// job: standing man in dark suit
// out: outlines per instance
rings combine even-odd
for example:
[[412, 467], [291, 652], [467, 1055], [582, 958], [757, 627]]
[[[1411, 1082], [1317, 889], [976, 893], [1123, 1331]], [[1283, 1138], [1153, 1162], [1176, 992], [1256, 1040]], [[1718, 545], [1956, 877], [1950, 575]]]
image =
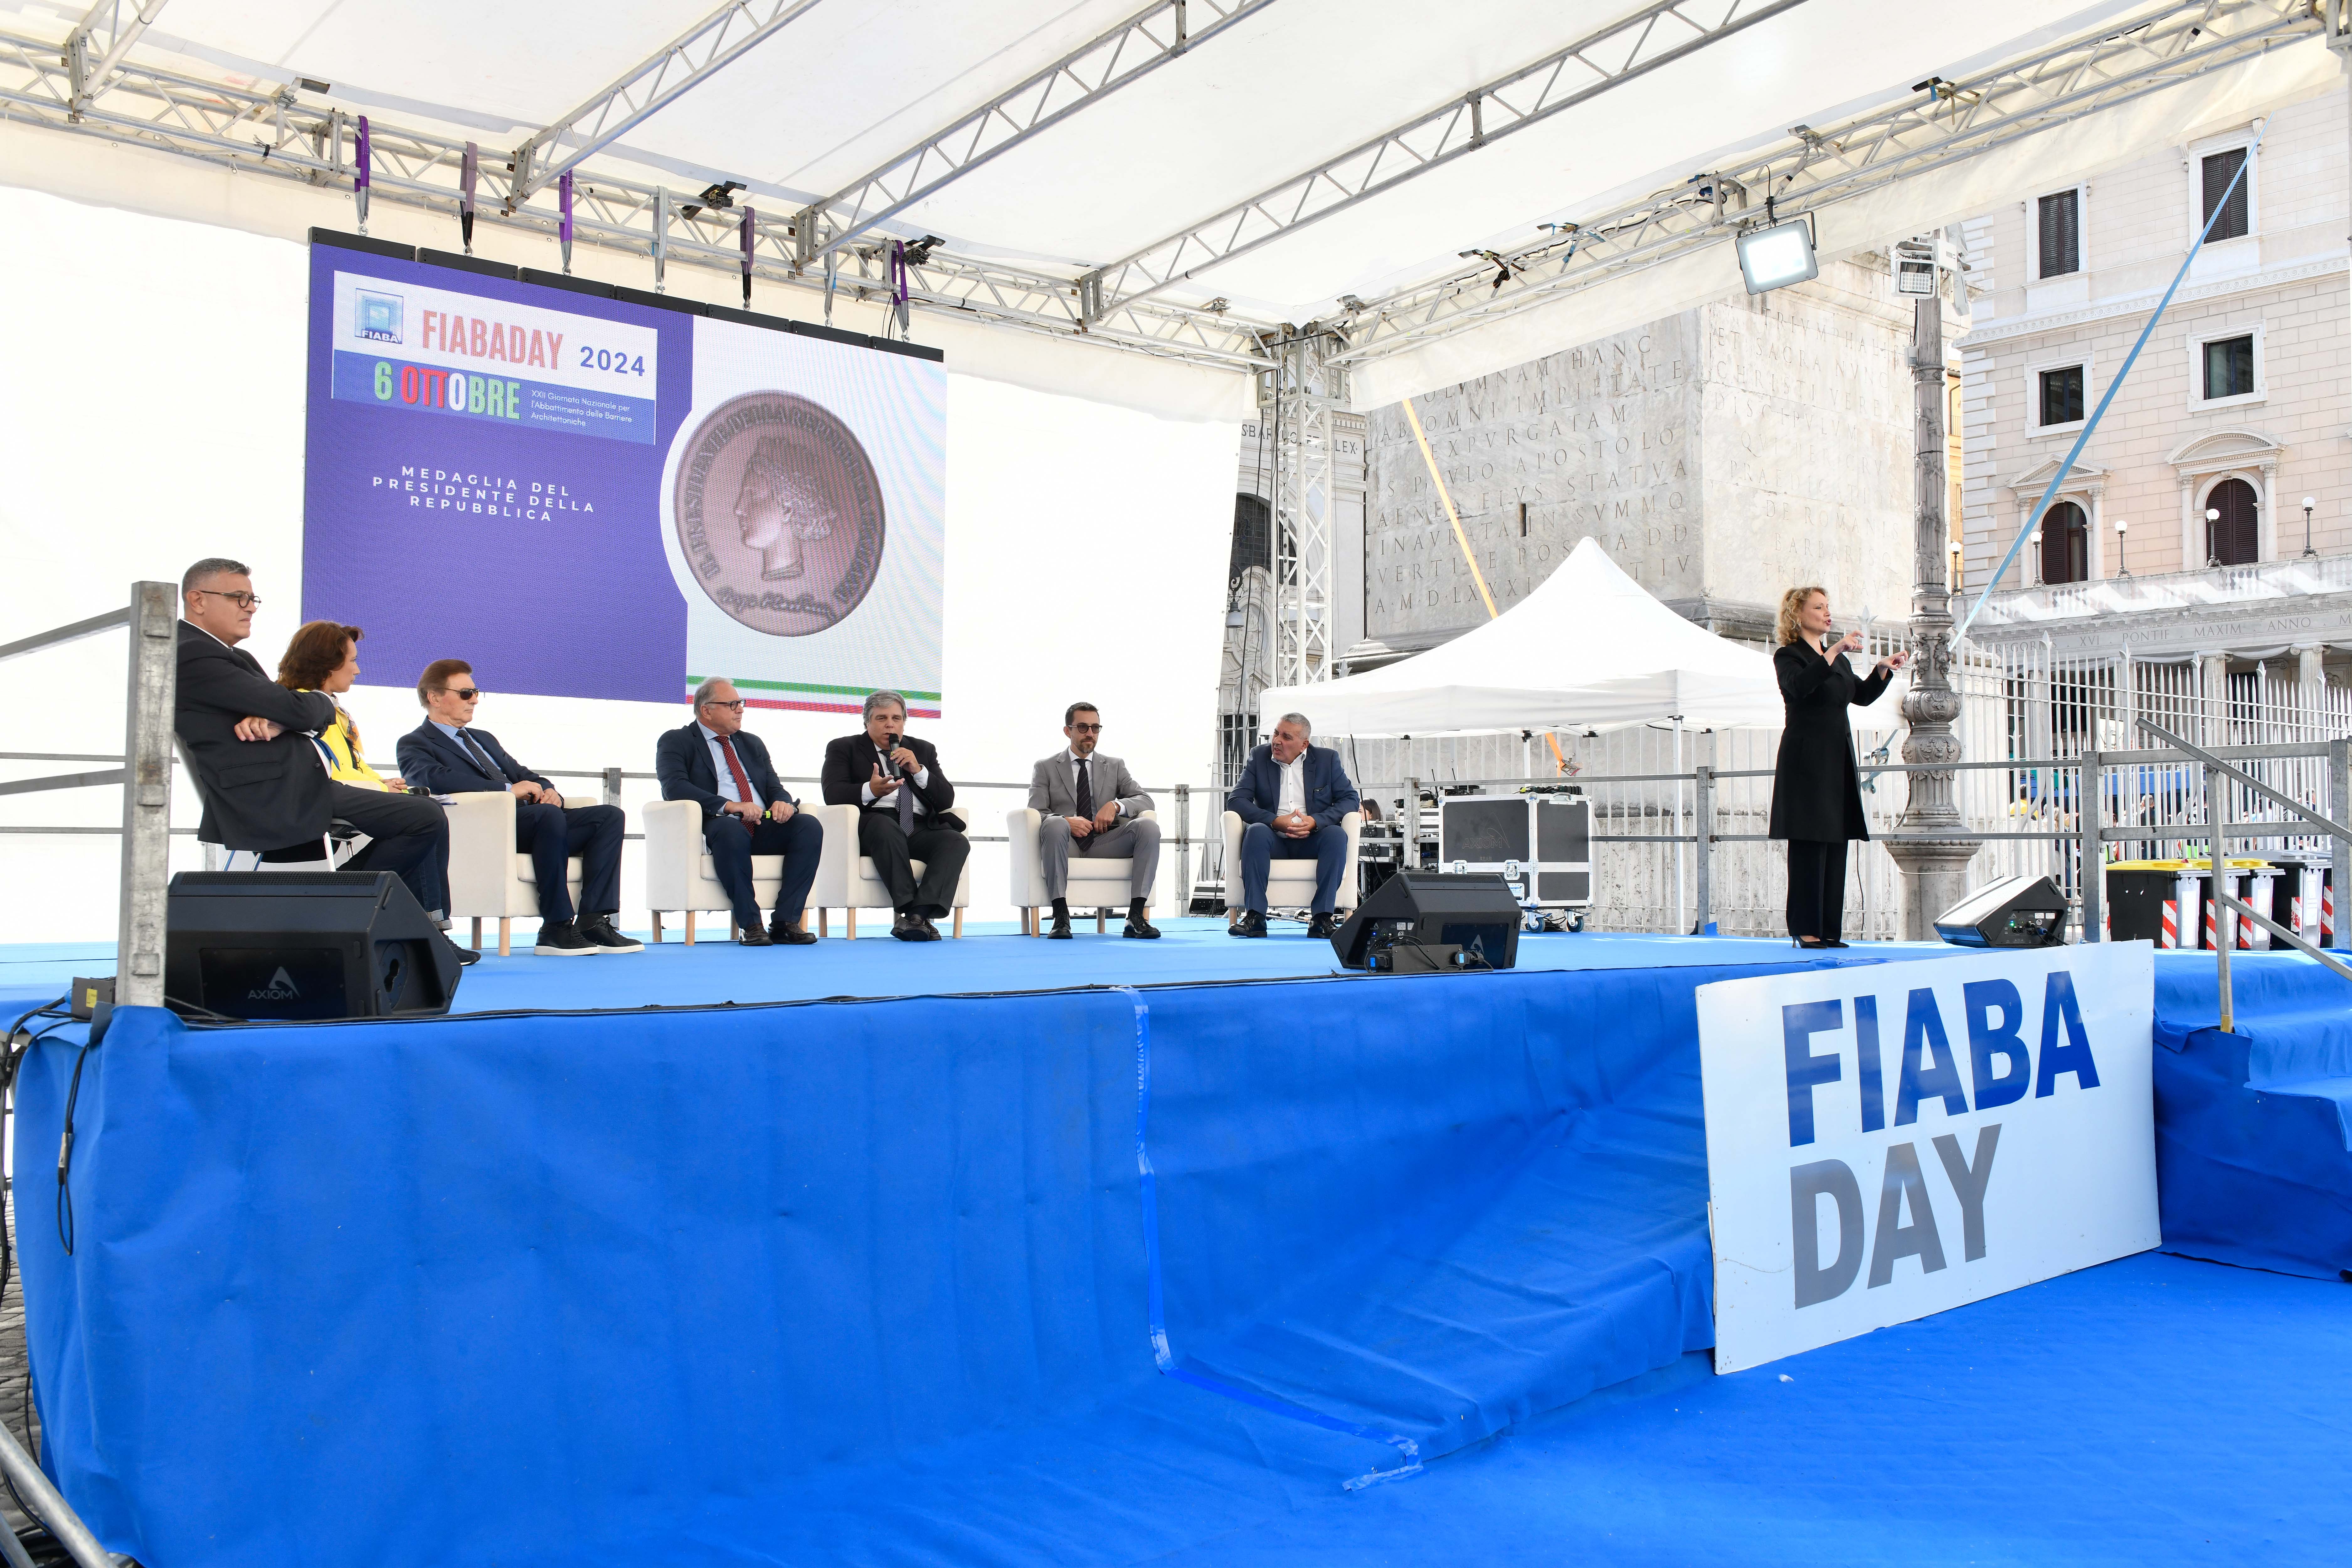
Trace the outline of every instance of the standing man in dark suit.
[[[466, 661], [442, 658], [428, 665], [417, 682], [418, 696], [427, 713], [426, 721], [402, 738], [396, 750], [401, 776], [436, 796], [505, 790], [516, 795], [516, 849], [531, 855], [542, 924], [533, 950], [538, 956], [565, 956], [641, 952], [643, 945], [617, 931], [611, 919], [619, 908], [620, 860], [626, 820], [619, 809], [604, 804], [570, 805], [547, 780], [517, 763], [488, 732], [468, 727], [480, 695]], [[568, 887], [568, 860], [576, 848], [583, 859], [580, 908], [575, 911]]]
[[331, 821], [342, 819], [372, 838], [341, 869], [394, 871], [437, 921], [446, 918], [432, 877], [447, 854], [447, 823], [442, 809], [429, 799], [339, 784], [329, 777], [310, 735], [336, 722], [335, 703], [325, 693], [291, 691], [268, 678], [253, 656], [236, 646], [248, 638], [257, 599], [246, 565], [225, 558], [206, 558], [189, 567], [183, 579], [184, 617], [178, 628], [175, 732], [205, 807], [198, 837], [233, 850], [301, 853], [283, 858], [315, 858]]
[[1327, 939], [1338, 930], [1336, 902], [1342, 878], [1350, 872], [1343, 817], [1360, 808], [1360, 797], [1334, 750], [1312, 746], [1310, 722], [1300, 713], [1288, 713], [1276, 724], [1270, 743], [1255, 748], [1225, 805], [1245, 821], [1240, 847], [1244, 912], [1228, 933], [1244, 937], [1265, 937], [1266, 889], [1271, 858], [1314, 858], [1318, 868], [1308, 935]]
[[[762, 742], [741, 729], [744, 701], [728, 679], [714, 678], [703, 681], [693, 693], [694, 721], [661, 736], [656, 748], [656, 774], [665, 800], [693, 800], [702, 807], [704, 834], [717, 879], [729, 895], [741, 945], [814, 944], [817, 937], [801, 928], [805, 903], [818, 867], [824, 836], [822, 822], [805, 814], [777, 777]], [[751, 863], [753, 855], [782, 855], [782, 877], [771, 924], [761, 927]]]
[[[858, 805], [858, 852], [873, 859], [896, 910], [892, 935], [907, 941], [939, 941], [934, 921], [949, 915], [969, 847], [961, 821], [946, 814], [955, 796], [930, 742], [905, 735], [905, 699], [894, 690], [871, 693], [864, 702], [865, 731], [829, 742], [820, 774], [826, 804]], [[925, 869], [919, 884], [909, 862], [923, 859]]]

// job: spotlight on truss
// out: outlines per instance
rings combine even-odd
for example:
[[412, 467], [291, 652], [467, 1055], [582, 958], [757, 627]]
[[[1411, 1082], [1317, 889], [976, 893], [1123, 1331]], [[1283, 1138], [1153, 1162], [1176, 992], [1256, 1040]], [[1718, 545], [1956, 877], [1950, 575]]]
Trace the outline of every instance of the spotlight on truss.
[[1343, 310], [1350, 313], [1360, 313], [1371, 308], [1367, 302], [1355, 294], [1349, 293], [1339, 296], [1338, 301]]
[[1497, 271], [1490, 285], [1490, 289], [1497, 290], [1521, 270], [1514, 262], [1492, 249], [1474, 249], [1458, 252], [1462, 258], [1481, 259], [1496, 267]]
[[1741, 232], [1736, 242], [1739, 263], [1748, 293], [1755, 295], [1817, 277], [1819, 268], [1810, 219], [1801, 217]]
[[726, 181], [708, 186], [695, 203], [681, 204], [679, 210], [683, 217], [691, 220], [707, 208], [710, 210], [728, 210], [733, 207], [732, 193], [749, 188], [741, 182]]
[[934, 235], [926, 235], [919, 239], [908, 244], [903, 253], [903, 260], [908, 267], [918, 267], [923, 265], [933, 251], [944, 242], [940, 237]]

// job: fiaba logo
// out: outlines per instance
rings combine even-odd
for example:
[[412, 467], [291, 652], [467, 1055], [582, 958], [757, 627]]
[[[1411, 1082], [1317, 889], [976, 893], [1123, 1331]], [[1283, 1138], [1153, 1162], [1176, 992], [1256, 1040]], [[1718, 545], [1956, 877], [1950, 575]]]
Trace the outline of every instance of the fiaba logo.
[[301, 994], [285, 968], [281, 965], [274, 973], [267, 986], [249, 991], [247, 1000], [286, 1001], [299, 999]]
[[354, 336], [368, 342], [399, 343], [404, 342], [404, 300], [398, 296], [355, 289], [352, 319]]

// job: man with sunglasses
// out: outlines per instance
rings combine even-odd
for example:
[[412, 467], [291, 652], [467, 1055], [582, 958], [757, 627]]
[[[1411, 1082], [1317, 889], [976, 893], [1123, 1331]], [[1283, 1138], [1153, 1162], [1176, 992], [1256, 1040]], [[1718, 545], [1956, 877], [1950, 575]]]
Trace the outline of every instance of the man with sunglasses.
[[1069, 857], [1133, 859], [1125, 938], [1155, 939], [1161, 933], [1147, 921], [1146, 908], [1155, 879], [1160, 843], [1159, 824], [1140, 818], [1154, 804], [1120, 760], [1097, 752], [1103, 725], [1095, 706], [1080, 701], [1066, 710], [1066, 749], [1034, 764], [1027, 805], [1042, 814], [1037, 848], [1053, 912], [1049, 939], [1072, 938], [1066, 895]]
[[[569, 804], [551, 784], [513, 759], [489, 732], [470, 726], [480, 694], [468, 662], [442, 658], [426, 666], [416, 687], [427, 721], [401, 739], [396, 753], [402, 778], [436, 796], [506, 790], [516, 797], [516, 849], [532, 857], [541, 925], [533, 952], [540, 957], [642, 952], [642, 944], [618, 932], [612, 921], [619, 907], [620, 861], [626, 818], [617, 806]], [[581, 897], [576, 910], [570, 893], [568, 859], [576, 852], [583, 860]]]
[[[824, 838], [823, 823], [806, 813], [778, 779], [762, 742], [741, 728], [745, 701], [730, 681], [716, 677], [703, 681], [693, 693], [694, 721], [659, 738], [656, 773], [665, 800], [695, 800], [702, 808], [704, 835], [716, 879], [728, 894], [741, 945], [806, 945], [818, 940], [802, 926], [805, 902], [818, 867]], [[752, 870], [753, 856], [782, 856], [782, 877], [771, 921], [762, 929]]]
[[225, 558], [205, 558], [183, 574], [184, 617], [178, 627], [174, 730], [204, 807], [198, 837], [228, 849], [260, 852], [265, 859], [308, 861], [319, 858], [331, 821], [344, 820], [371, 839], [340, 868], [395, 872], [436, 921], [446, 919], [432, 876], [447, 859], [447, 823], [441, 807], [424, 798], [336, 783], [327, 773], [309, 733], [328, 729], [337, 719], [333, 700], [321, 692], [294, 692], [270, 679], [254, 656], [236, 646], [249, 637], [257, 599], [246, 564]]

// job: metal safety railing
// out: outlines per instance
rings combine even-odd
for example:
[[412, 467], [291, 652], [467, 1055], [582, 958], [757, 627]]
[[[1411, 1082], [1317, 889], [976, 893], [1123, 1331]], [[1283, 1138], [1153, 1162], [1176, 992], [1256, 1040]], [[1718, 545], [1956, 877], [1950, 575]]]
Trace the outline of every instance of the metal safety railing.
[[100, 771], [56, 774], [0, 784], [0, 795], [121, 784], [123, 788], [121, 822], [118, 829], [123, 839], [118, 934], [117, 1002], [158, 1006], [163, 1002], [163, 957], [173, 753], [173, 720], [176, 685], [177, 590], [171, 583], [134, 582], [127, 606], [0, 646], [0, 662], [122, 627], [130, 632], [123, 754], [119, 757], [63, 753], [17, 753], [18, 760], [107, 761], [118, 765]]

